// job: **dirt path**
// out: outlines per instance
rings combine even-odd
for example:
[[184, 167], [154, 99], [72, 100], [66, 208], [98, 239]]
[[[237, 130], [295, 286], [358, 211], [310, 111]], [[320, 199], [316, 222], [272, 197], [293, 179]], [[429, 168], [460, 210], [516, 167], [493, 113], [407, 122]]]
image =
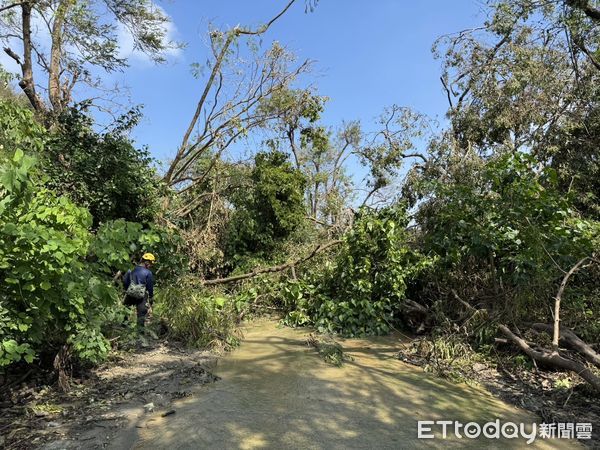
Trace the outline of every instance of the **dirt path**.
[[[148, 419], [169, 410], [176, 399], [194, 396], [202, 392], [204, 384], [211, 384], [216, 380], [211, 371], [217, 358], [208, 352], [186, 349], [174, 344], [152, 340], [147, 347], [140, 347], [133, 351], [114, 354], [110, 361], [78, 378], [73, 379], [69, 393], [62, 393], [52, 385], [47, 385], [41, 380], [15, 387], [6, 397], [0, 409], [0, 448], [20, 450], [41, 448], [45, 450], [123, 448], [130, 448], [137, 438], [135, 425], [143, 418]], [[145, 412], [144, 406], [151, 403], [153, 411]]]
[[[417, 439], [417, 420], [459, 420], [464, 423], [474, 421], [482, 424], [489, 421], [538, 422], [532, 415], [509, 406], [478, 389], [448, 383], [423, 373], [420, 369], [404, 364], [395, 358], [397, 347], [393, 338], [343, 341], [344, 349], [355, 359], [340, 368], [329, 365], [320, 359], [314, 350], [305, 345], [307, 332], [277, 327], [274, 322], [259, 322], [246, 329], [244, 344], [230, 355], [219, 361], [215, 372], [222, 380], [205, 386], [193, 397], [178, 400], [172, 405], [176, 413], [163, 418], [159, 413], [142, 415], [119, 434], [109, 447], [120, 448], [127, 446], [144, 449], [209, 448], [248, 449], [261, 448], [291, 448], [316, 449], [445, 447], [466, 448], [523, 448], [524, 440], [499, 441], [458, 439], [450, 440], [435, 439], [426, 441]], [[562, 440], [553, 442], [537, 441], [533, 448], [572, 448], [577, 442]]]

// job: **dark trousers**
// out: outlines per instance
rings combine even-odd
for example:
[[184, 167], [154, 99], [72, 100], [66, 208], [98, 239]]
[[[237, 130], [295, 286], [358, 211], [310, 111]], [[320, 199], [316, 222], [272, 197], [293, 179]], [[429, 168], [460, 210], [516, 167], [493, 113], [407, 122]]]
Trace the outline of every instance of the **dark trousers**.
[[124, 302], [126, 306], [134, 306], [135, 304], [137, 316], [137, 326], [141, 328], [145, 326], [145, 323], [149, 308], [148, 307], [148, 300], [149, 299], [145, 298], [141, 301], [136, 300], [129, 297], [126, 297]]

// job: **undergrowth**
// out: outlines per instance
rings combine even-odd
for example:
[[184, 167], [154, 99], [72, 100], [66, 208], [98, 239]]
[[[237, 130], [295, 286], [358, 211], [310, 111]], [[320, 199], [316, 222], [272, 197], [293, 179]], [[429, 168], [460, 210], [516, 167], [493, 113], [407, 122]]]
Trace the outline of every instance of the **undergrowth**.
[[207, 348], [217, 351], [227, 351], [239, 345], [240, 339], [240, 332], [237, 325], [239, 317], [243, 310], [245, 303], [216, 290], [203, 289], [195, 286], [191, 280], [182, 279], [177, 283], [169, 287], [163, 288], [157, 295], [154, 310], [156, 315], [166, 327], [168, 335], [189, 345], [200, 348]]

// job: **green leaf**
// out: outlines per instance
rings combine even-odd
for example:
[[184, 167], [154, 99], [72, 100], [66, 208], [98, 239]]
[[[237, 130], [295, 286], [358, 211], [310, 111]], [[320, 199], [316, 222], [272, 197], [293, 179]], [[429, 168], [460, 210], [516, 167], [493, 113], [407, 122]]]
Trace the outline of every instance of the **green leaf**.
[[13, 157], [13, 161], [15, 162], [19, 162], [23, 158], [24, 154], [23, 150], [21, 149], [17, 149]]

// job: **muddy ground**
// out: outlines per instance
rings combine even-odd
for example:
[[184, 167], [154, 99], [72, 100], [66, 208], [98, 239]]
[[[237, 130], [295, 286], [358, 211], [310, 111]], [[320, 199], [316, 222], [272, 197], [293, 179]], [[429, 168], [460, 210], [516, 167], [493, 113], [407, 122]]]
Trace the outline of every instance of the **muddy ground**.
[[[498, 398], [508, 403], [531, 412], [539, 417], [539, 423], [592, 423], [593, 431], [591, 440], [583, 440], [579, 442], [587, 447], [600, 449], [600, 397], [581, 379], [571, 374], [542, 367], [526, 368], [513, 363], [508, 355], [497, 355], [496, 361], [488, 361], [476, 362], [469, 365], [459, 364], [453, 367], [446, 367], [432, 371], [445, 378], [445, 374], [453, 372], [468, 383], [482, 387]], [[398, 358], [409, 364], [431, 370], [432, 362], [416, 354], [414, 342], [407, 343], [399, 348]], [[569, 380], [568, 386], [561, 386], [565, 379]]]
[[[439, 414], [462, 414], [465, 408], [455, 409], [456, 403], [472, 396], [472, 413], [484, 417], [491, 405], [509, 416], [520, 413], [503, 411], [502, 406], [473, 392], [402, 365], [398, 359], [401, 341], [339, 341], [350, 356], [342, 369], [319, 366], [317, 352], [305, 344], [309, 334], [291, 330], [279, 330], [273, 322], [250, 333], [238, 351], [217, 367], [217, 357], [207, 352], [191, 350], [165, 340], [148, 340], [149, 345], [117, 353], [106, 364], [74, 377], [69, 393], [62, 393], [49, 384], [54, 378], [41, 375], [0, 389], [0, 448], [20, 449], [129, 448], [137, 441], [152, 447], [163, 439], [167, 448], [183, 436], [193, 436], [201, 422], [209, 432], [214, 425], [212, 435], [202, 435], [197, 439], [223, 439], [223, 423], [229, 423], [228, 445], [248, 441], [248, 436], [234, 428], [243, 424], [251, 409], [267, 400], [255, 401], [259, 392], [280, 389], [272, 402], [253, 415], [265, 421], [265, 431], [250, 433], [253, 439], [277, 444], [289, 427], [285, 424], [282, 433], [272, 433], [280, 421], [271, 419], [267, 412], [279, 408], [310, 431], [301, 438], [312, 439], [316, 430], [327, 425], [323, 439], [334, 437], [346, 447], [358, 438], [345, 436], [346, 427], [337, 431], [336, 427], [360, 417], [356, 425], [371, 422], [377, 413], [363, 414], [384, 386], [376, 411], [387, 405], [389, 416], [367, 428], [383, 427], [378, 436], [390, 435], [390, 444], [397, 445], [400, 431], [408, 433], [402, 440], [410, 439], [413, 434], [405, 422], [422, 408], [420, 414], [426, 417], [432, 406], [441, 403]], [[593, 440], [580, 443], [600, 449], [600, 402], [582, 384], [573, 384], [572, 389], [556, 390], [556, 382], [564, 373], [512, 371], [483, 364], [474, 364], [470, 376], [500, 399], [538, 415], [540, 422], [590, 422], [594, 424]], [[298, 411], [291, 410], [289, 400], [293, 394], [300, 398]], [[356, 395], [367, 395], [368, 399], [359, 398], [358, 410], [353, 410]], [[454, 401], [447, 404], [443, 400], [448, 392], [453, 393]], [[324, 390], [317, 395], [309, 394], [321, 383]], [[414, 404], [400, 408], [408, 397]], [[304, 399], [304, 391], [319, 401]], [[303, 421], [316, 419], [309, 427]], [[220, 380], [213, 373], [222, 374], [225, 381]], [[354, 383], [345, 390], [341, 389], [349, 382]], [[338, 403], [346, 397], [348, 405]], [[258, 424], [253, 421], [246, 432]], [[348, 412], [338, 419], [333, 416]], [[330, 403], [331, 408], [321, 412]], [[406, 361], [418, 365], [419, 361]], [[9, 383], [19, 380], [16, 376]]]
[[96, 449], [108, 447], [119, 448], [119, 440], [128, 439], [125, 430], [148, 425], [158, 417], [173, 412], [171, 406], [174, 400], [192, 396], [205, 384], [215, 382], [212, 370], [217, 358], [207, 352], [186, 349], [176, 343], [148, 339], [144, 343], [146, 347], [139, 346], [129, 351], [116, 354], [104, 365], [72, 380], [70, 392], [66, 393], [59, 392], [55, 387], [46, 385], [44, 381], [51, 381], [52, 377], [43, 375], [3, 390], [0, 399], [0, 448], [20, 449], [39, 448], [54, 449], [77, 448]]

